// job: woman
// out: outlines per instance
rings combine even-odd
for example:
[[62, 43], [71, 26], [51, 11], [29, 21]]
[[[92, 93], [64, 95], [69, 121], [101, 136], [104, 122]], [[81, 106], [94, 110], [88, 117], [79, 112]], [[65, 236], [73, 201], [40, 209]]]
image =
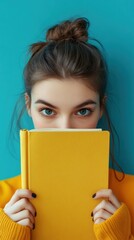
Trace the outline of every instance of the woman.
[[[88, 19], [80, 18], [73, 21], [66, 21], [49, 29], [46, 36], [46, 42], [41, 42], [30, 45], [31, 56], [25, 68], [24, 74], [25, 84], [25, 103], [27, 111], [33, 122], [35, 128], [96, 128], [99, 120], [103, 114], [108, 116], [105, 104], [106, 97], [105, 93], [107, 82], [107, 70], [106, 65], [101, 53], [98, 48], [88, 42], [88, 31], [89, 24]], [[20, 175], [18, 177], [1, 182], [1, 193], [2, 197], [1, 202], [0, 220], [1, 240], [8, 239], [30, 239], [30, 229], [34, 229], [35, 225], [36, 210], [29, 200], [33, 197], [39, 197], [27, 189], [24, 190], [20, 189]], [[122, 239], [120, 240], [134, 239], [131, 232], [131, 217], [127, 205], [122, 201], [128, 202], [129, 206], [129, 199], [126, 200], [124, 196], [118, 200], [111, 189], [102, 189], [93, 195], [93, 199], [101, 199], [101, 201], [91, 213], [94, 223], [94, 230], [97, 239]], [[118, 192], [116, 181], [112, 170], [110, 170], [110, 187]]]

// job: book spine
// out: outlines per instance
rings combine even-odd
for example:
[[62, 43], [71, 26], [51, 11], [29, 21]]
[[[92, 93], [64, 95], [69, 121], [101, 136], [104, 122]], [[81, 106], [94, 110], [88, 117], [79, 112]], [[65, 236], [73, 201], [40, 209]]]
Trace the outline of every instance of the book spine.
[[21, 185], [22, 189], [28, 189], [28, 130], [20, 130], [20, 149], [21, 165]]

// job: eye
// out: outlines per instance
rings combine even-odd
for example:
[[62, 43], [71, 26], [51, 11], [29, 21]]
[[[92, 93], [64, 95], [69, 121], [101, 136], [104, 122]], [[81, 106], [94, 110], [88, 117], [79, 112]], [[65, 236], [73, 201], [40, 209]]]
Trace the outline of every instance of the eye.
[[53, 116], [55, 114], [53, 110], [48, 108], [43, 108], [45, 109], [41, 109], [40, 111], [43, 115], [48, 116]]
[[92, 111], [90, 109], [84, 108], [82, 109], [80, 109], [77, 113], [77, 115], [82, 116], [86, 116], [90, 115]]

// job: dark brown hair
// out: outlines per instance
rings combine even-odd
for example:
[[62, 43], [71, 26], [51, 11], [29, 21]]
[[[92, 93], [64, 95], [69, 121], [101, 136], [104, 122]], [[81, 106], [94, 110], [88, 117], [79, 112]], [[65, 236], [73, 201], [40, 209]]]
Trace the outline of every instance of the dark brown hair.
[[98, 92], [100, 97], [100, 101], [103, 99], [105, 92], [107, 80], [107, 70], [106, 64], [100, 51], [98, 48], [88, 42], [88, 33], [89, 21], [84, 18], [78, 18], [78, 19], [70, 21], [69, 20], [65, 21], [58, 25], [56, 25], [48, 30], [46, 37], [46, 42], [39, 42], [31, 45], [30, 50], [31, 56], [24, 70], [25, 89], [30, 97], [32, 87], [36, 82], [51, 78], [51, 77], [63, 80], [66, 79], [75, 79], [83, 81], [96, 91]]
[[[54, 26], [47, 31], [46, 38], [46, 42], [38, 42], [31, 45], [29, 50], [30, 52], [30, 56], [29, 60], [26, 65], [24, 71], [24, 77], [25, 91], [31, 98], [31, 91], [33, 87], [37, 82], [42, 81], [46, 79], [53, 78], [58, 79], [63, 81], [65, 80], [71, 81], [71, 79], [75, 79], [83, 82], [98, 93], [100, 97], [100, 105], [103, 106], [105, 116], [106, 114], [108, 127], [112, 133], [112, 128], [106, 107], [103, 101], [104, 99], [107, 83], [107, 66], [102, 54], [98, 47], [92, 44], [92, 39], [88, 35], [88, 29], [90, 25], [89, 21], [85, 18], [78, 18], [76, 19], [68, 20]], [[24, 105], [18, 115], [19, 116], [17, 122], [19, 124], [25, 108]], [[24, 93], [23, 96], [24, 99]]]

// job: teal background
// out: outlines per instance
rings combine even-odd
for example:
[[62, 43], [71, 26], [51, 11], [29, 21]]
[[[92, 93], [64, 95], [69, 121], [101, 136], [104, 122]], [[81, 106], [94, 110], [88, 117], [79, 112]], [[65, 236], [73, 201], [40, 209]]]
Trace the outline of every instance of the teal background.
[[43, 40], [47, 28], [63, 20], [73, 17], [87, 17], [90, 21], [91, 25], [90, 30], [90, 36], [99, 40], [103, 45], [105, 49], [105, 53], [109, 68], [108, 101], [108, 106], [110, 110], [110, 115], [120, 137], [120, 150], [116, 154], [119, 163], [126, 173], [134, 174], [134, 115], [134, 56], [134, 19], [133, 14], [134, 4], [134, 0], [85, 0], [81, 1], [77, 0], [70, 1], [58, 0], [60, 1], [50, 0], [29, 0], [17, 1], [1, 0], [0, 3], [0, 111], [0, 164], [0, 179], [11, 177], [20, 173], [19, 152], [19, 144], [15, 141], [9, 139], [9, 128], [11, 115], [16, 101], [19, 95], [19, 93], [23, 91], [22, 76], [23, 69], [27, 58], [27, 53], [28, 45], [37, 41]]

